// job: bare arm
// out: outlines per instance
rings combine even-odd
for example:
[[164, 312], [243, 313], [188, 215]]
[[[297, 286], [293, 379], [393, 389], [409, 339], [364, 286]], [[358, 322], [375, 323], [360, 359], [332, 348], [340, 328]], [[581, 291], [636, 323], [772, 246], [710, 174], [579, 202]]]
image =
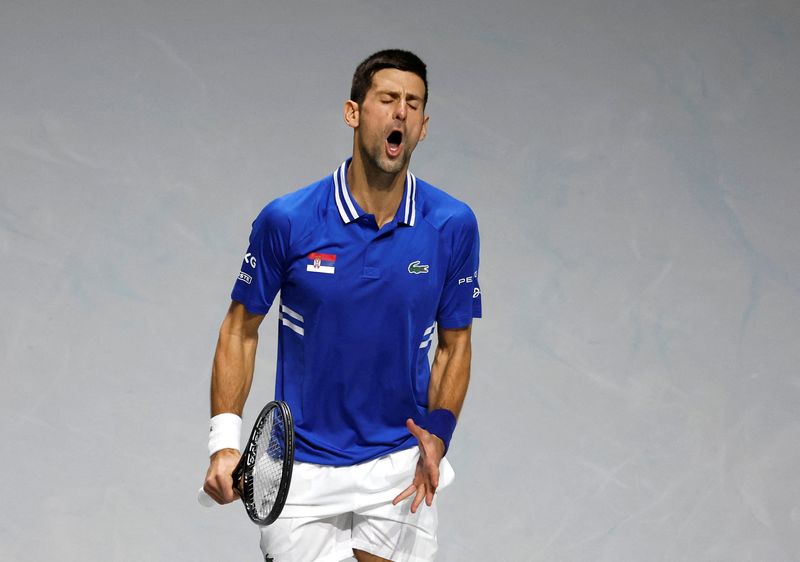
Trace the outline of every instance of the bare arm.
[[241, 416], [252, 382], [258, 338], [258, 329], [265, 316], [250, 314], [242, 304], [233, 301], [223, 321], [220, 331], [212, 368], [211, 391], [211, 416], [226, 412], [234, 413]]
[[[258, 329], [265, 316], [250, 314], [243, 305], [233, 301], [221, 326], [212, 368], [211, 387], [211, 416], [228, 412], [241, 416], [252, 382], [258, 338]], [[234, 449], [222, 449], [211, 456], [204, 487], [207, 493], [219, 503], [229, 503], [237, 498], [232, 486], [231, 474], [240, 456], [239, 451]]]
[[456, 329], [438, 329], [438, 342], [431, 371], [429, 390], [429, 410], [444, 408], [459, 416], [467, 391], [470, 375], [471, 353], [471, 325], [464, 328]]
[[[457, 329], [440, 329], [438, 333], [439, 340], [434, 358], [429, 385], [429, 410], [446, 409], [458, 416], [463, 405], [469, 381], [471, 357], [471, 326]], [[420, 456], [413, 483], [393, 500], [394, 505], [416, 493], [410, 510], [414, 513], [423, 500], [430, 507], [439, 481], [439, 465], [445, 453], [445, 445], [441, 439], [415, 424], [410, 418], [406, 423], [408, 429], [419, 441]]]

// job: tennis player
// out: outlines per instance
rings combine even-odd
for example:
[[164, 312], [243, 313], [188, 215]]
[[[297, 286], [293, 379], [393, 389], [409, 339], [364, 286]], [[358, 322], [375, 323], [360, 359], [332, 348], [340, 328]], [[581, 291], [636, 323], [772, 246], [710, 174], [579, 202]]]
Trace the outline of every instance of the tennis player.
[[[254, 221], [248, 247], [232, 293], [232, 303], [221, 327], [212, 370], [210, 464], [203, 488], [220, 504], [236, 500], [230, 475], [239, 458], [241, 415], [252, 382], [259, 327], [278, 293], [278, 344], [275, 399], [288, 401], [296, 424], [296, 462], [286, 506], [275, 524], [262, 528], [261, 546], [266, 560], [277, 562], [337, 561], [354, 556], [360, 561], [432, 561], [437, 549], [437, 514], [433, 496], [453, 480], [453, 472], [445, 457], [467, 390], [470, 371], [472, 318], [481, 317], [481, 294], [478, 282], [479, 239], [476, 217], [467, 205], [409, 173], [409, 162], [418, 142], [426, 137], [429, 118], [425, 111], [428, 98], [426, 66], [415, 54], [400, 50], [385, 50], [368, 57], [355, 69], [349, 101], [344, 103], [344, 120], [354, 131], [352, 155], [331, 174], [313, 184], [270, 202]], [[438, 336], [432, 366], [428, 359], [434, 336]]]

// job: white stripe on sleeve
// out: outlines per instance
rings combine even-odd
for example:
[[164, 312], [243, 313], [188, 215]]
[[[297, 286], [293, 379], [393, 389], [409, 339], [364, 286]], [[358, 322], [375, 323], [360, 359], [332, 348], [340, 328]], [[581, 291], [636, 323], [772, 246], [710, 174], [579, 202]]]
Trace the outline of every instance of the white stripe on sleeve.
[[304, 329], [301, 327], [296, 325], [289, 320], [281, 314], [279, 317], [282, 324], [290, 329], [300, 335], [304, 335]]
[[289, 308], [288, 306], [281, 304], [281, 311], [286, 314], [292, 318], [301, 322], [304, 322], [304, 317], [297, 312]]

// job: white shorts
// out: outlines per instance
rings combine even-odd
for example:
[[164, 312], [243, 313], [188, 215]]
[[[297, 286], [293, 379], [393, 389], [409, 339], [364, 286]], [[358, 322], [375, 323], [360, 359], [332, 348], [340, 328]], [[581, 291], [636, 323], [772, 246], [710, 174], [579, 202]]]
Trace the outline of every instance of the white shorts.
[[[437, 548], [436, 530], [438, 521], [435, 500], [431, 508], [423, 503], [413, 515], [410, 510], [414, 495], [394, 507], [391, 500], [412, 483], [418, 459], [418, 448], [414, 447], [354, 466], [336, 467], [296, 462], [293, 469], [292, 481], [286, 504], [280, 518], [270, 526], [261, 527], [261, 548], [264, 555], [275, 562], [337, 562], [352, 557], [352, 549], [359, 549], [396, 562], [426, 562], [434, 559]], [[452, 482], [455, 473], [444, 458], [440, 465], [440, 483], [436, 494]]]

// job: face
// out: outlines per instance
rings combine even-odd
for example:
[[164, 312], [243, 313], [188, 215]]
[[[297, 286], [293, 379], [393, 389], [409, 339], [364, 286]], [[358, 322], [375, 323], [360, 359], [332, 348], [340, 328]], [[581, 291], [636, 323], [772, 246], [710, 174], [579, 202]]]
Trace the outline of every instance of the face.
[[374, 167], [387, 174], [396, 174], [406, 169], [417, 143], [426, 137], [428, 117], [424, 113], [423, 103], [425, 94], [425, 85], [421, 78], [414, 73], [393, 69], [381, 69], [373, 75], [371, 86], [360, 106], [351, 100], [345, 103], [345, 121], [355, 129], [354, 150], [358, 151], [365, 164]]

